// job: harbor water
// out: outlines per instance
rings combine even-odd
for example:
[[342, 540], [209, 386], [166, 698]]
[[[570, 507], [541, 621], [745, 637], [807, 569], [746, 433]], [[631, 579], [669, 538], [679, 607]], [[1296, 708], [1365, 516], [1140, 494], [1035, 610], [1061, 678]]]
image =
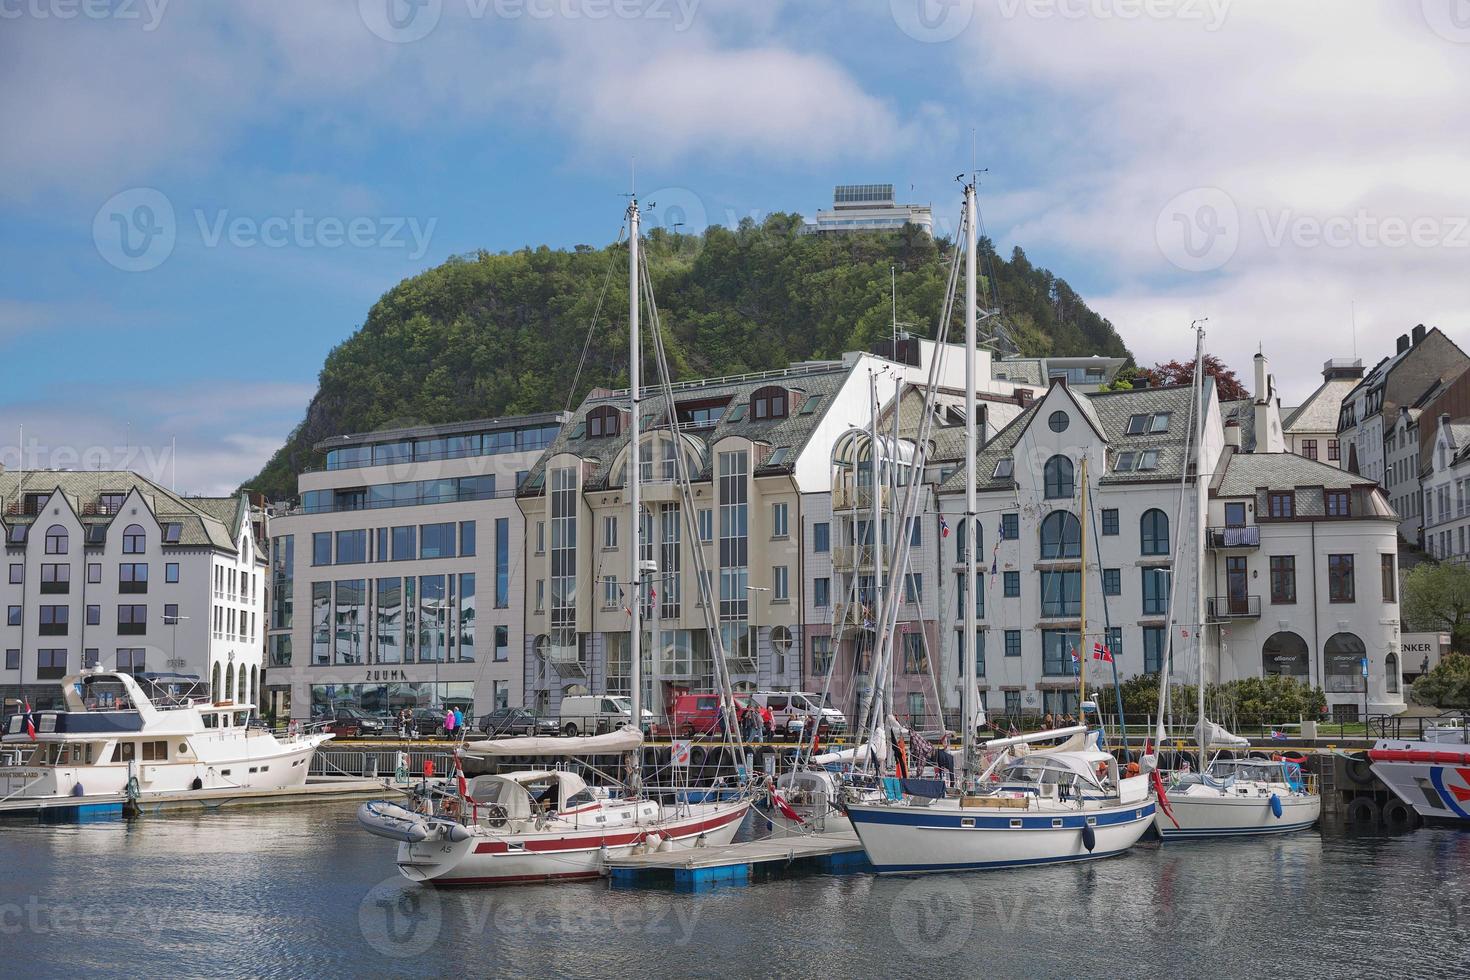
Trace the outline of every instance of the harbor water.
[[359, 831], [351, 803], [265, 809], [73, 825], [0, 823], [0, 944], [8, 977], [65, 975], [290, 976], [777, 976], [921, 975], [930, 976], [1463, 976], [1470, 972], [1470, 832], [1431, 827], [1400, 834], [1311, 831], [1280, 838], [1143, 846], [1122, 857], [1083, 865], [935, 876], [880, 878], [865, 874], [779, 878], [694, 893], [655, 889], [613, 889], [607, 882], [439, 891], [410, 884], [393, 868], [393, 844]]

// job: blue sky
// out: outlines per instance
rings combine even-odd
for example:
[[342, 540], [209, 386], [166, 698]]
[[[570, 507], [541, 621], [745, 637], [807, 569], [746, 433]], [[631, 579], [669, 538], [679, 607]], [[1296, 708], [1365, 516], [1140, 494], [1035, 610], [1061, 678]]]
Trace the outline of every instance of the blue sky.
[[835, 182], [890, 181], [950, 223], [975, 136], [988, 229], [1003, 249], [1016, 244], [1076, 287], [1146, 363], [1187, 352], [1189, 319], [1209, 315], [1211, 347], [1241, 369], [1263, 344], [1290, 404], [1307, 394], [1325, 357], [1357, 353], [1371, 364], [1414, 322], [1438, 324], [1463, 342], [1470, 243], [1469, 151], [1470, 11], [1461, 0], [1374, 4], [1192, 0], [880, 0], [858, 3], [685, 0], [264, 0], [225, 6], [188, 0], [2, 0], [0, 13], [0, 335], [0, 461], [14, 467], [23, 424], [30, 466], [128, 465], [195, 491], [224, 491], [255, 470], [302, 415], [324, 355], [361, 323], [370, 304], [391, 285], [458, 252], [609, 242], [618, 227], [633, 157], [640, 191], [693, 224], [824, 206]]

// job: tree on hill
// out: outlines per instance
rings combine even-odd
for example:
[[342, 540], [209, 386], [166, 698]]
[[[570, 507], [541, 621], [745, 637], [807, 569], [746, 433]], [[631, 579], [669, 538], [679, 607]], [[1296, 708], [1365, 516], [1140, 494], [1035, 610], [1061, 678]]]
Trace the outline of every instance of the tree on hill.
[[1411, 692], [1412, 700], [1423, 705], [1445, 709], [1461, 709], [1470, 708], [1470, 657], [1462, 654], [1448, 654], [1431, 671], [1414, 682]]
[[[1232, 369], [1228, 368], [1216, 355], [1204, 354], [1204, 374], [1215, 379], [1219, 399], [1224, 402], [1252, 397]], [[1187, 361], [1176, 360], [1158, 364], [1143, 373], [1147, 375], [1151, 386], [1189, 385], [1192, 381], [1196, 361], [1192, 358]]]
[[[243, 485], [278, 500], [295, 496], [297, 473], [322, 462], [311, 447], [327, 436], [575, 407], [592, 386], [626, 386], [626, 246], [581, 246], [570, 249], [539, 248], [461, 256], [398, 283], [374, 304], [360, 328], [330, 351], [304, 418], [261, 472]], [[896, 269], [899, 321], [916, 324], [919, 335], [932, 336], [943, 298], [953, 243], [907, 230], [834, 235], [801, 234], [799, 215], [773, 214], [760, 223], [746, 219], [736, 227], [712, 226], [695, 236], [653, 227], [644, 246], [674, 380], [728, 375], [783, 367], [794, 361], [837, 357], [847, 350], [870, 349], [890, 335], [892, 318], [890, 268]], [[982, 287], [1001, 304], [1007, 328], [1027, 356], [1087, 354], [1131, 356], [1111, 324], [1086, 306], [1064, 281], [1032, 265], [1019, 248], [1006, 260], [984, 242]], [[963, 310], [957, 307], [951, 336], [959, 336]]]

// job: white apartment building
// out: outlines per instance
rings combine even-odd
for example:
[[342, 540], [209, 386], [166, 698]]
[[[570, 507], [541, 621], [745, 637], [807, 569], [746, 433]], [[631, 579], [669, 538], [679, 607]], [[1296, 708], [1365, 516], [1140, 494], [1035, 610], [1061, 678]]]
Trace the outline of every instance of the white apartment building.
[[1423, 532], [1423, 501], [1420, 477], [1420, 455], [1421, 449], [1419, 423], [1423, 409], [1415, 407], [1400, 407], [1385, 440], [1385, 478], [1383, 482], [1390, 505], [1400, 517], [1399, 533], [1406, 541], [1416, 544], [1421, 543]]
[[527, 575], [522, 560], [523, 527], [515, 490], [561, 427], [562, 415], [550, 413], [338, 436], [316, 444], [325, 466], [299, 475], [299, 505], [281, 506], [272, 521], [272, 591], [269, 632], [268, 708], [278, 717], [318, 718], [346, 704], [383, 716], [409, 708], [456, 706], [470, 715], [521, 702], [522, 592]]
[[1118, 373], [1127, 362], [1125, 358], [1092, 355], [1068, 357], [1058, 356], [1031, 358], [1017, 356], [1007, 356], [994, 362], [995, 380], [1007, 380], [1015, 384], [1030, 385], [1043, 390], [1057, 379], [1065, 380], [1071, 388], [1085, 392], [1093, 392], [1114, 381]]
[[[868, 561], [853, 551], [861, 520], [851, 501], [834, 499], [834, 455], [839, 447], [861, 447], [876, 405], [891, 405], [898, 384], [923, 384], [940, 349], [931, 340], [901, 339], [896, 360], [860, 353], [759, 374], [676, 384], [670, 406], [659, 388], [646, 391], [642, 403], [642, 558], [657, 565], [654, 593], [644, 595], [645, 703], [657, 711], [678, 692], [709, 690], [714, 682], [713, 642], [701, 602], [694, 549], [701, 549], [730, 676], [743, 689], [822, 690], [839, 657], [853, 655], [834, 622]], [[593, 391], [534, 470], [518, 496], [528, 530], [525, 681], [528, 703], [543, 711], [556, 711], [563, 695], [629, 692], [633, 537], [624, 489], [629, 461], [628, 392]], [[990, 354], [977, 354], [976, 377], [996, 400], [976, 423], [989, 435], [1020, 409], [1015, 386], [991, 380]], [[945, 347], [938, 383], [950, 407], [941, 410], [953, 426], [954, 402], [963, 398], [963, 349]], [[870, 682], [839, 664], [831, 677], [833, 699], [855, 703]], [[675, 482], [678, 453], [691, 475], [695, 517], [689, 520]], [[930, 582], [919, 568], [916, 595], [900, 622], [921, 623]], [[917, 531], [921, 551], [937, 530], [928, 524]]]
[[932, 207], [924, 205], [897, 204], [892, 183], [877, 184], [837, 185], [832, 210], [818, 210], [814, 221], [804, 226], [806, 233], [836, 233], [873, 230], [896, 231], [907, 225], [917, 226], [927, 235], [932, 236], [933, 223]]
[[33, 706], [60, 706], [60, 679], [88, 667], [144, 672], [186, 674], [209, 680], [214, 699], [256, 704], [261, 682], [266, 587], [262, 516], [245, 498], [183, 498], [137, 474], [124, 471], [0, 472], [0, 521], [8, 572], [0, 591], [7, 613], [0, 634], [4, 658], [0, 687], [5, 698], [26, 697]]
[[1424, 548], [1435, 558], [1470, 561], [1470, 421], [1452, 421], [1448, 414], [1441, 414], [1437, 420], [1432, 448], [1422, 476]]

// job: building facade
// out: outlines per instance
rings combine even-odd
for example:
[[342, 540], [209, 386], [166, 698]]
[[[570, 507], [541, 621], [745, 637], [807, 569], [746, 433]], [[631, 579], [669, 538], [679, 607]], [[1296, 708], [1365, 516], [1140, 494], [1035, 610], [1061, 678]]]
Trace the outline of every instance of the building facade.
[[1285, 414], [1283, 425], [1285, 450], [1307, 458], [1340, 466], [1341, 458], [1338, 425], [1343, 400], [1360, 382], [1365, 371], [1359, 359], [1334, 358], [1323, 363], [1323, 382], [1301, 404]]
[[1400, 517], [1399, 534], [1404, 540], [1417, 545], [1423, 541], [1423, 501], [1420, 474], [1420, 443], [1419, 422], [1422, 412], [1419, 408], [1401, 407], [1386, 436], [1385, 445], [1385, 478], [1383, 482], [1390, 505]]
[[914, 225], [932, 238], [933, 228], [932, 207], [924, 205], [897, 204], [893, 184], [860, 184], [856, 185], [839, 185], [835, 188], [832, 210], [818, 210], [813, 222], [803, 226], [807, 233], [839, 233], [855, 231], [897, 231], [908, 225]]
[[8, 572], [0, 591], [8, 614], [0, 630], [4, 659], [0, 683], [5, 698], [26, 698], [34, 706], [59, 706], [61, 678], [91, 667], [122, 671], [190, 674], [209, 681], [214, 699], [256, 704], [261, 682], [266, 593], [263, 515], [247, 498], [187, 498], [175, 494], [135, 473], [120, 471], [0, 473], [0, 517]]
[[1430, 555], [1441, 560], [1470, 561], [1470, 421], [1452, 421], [1448, 414], [1441, 414], [1436, 421], [1434, 439], [1424, 465], [1422, 482], [1423, 518], [1423, 546]]
[[271, 525], [271, 603], [269, 608], [267, 706], [277, 717], [318, 718], [345, 704], [384, 716], [408, 709], [455, 706], [472, 715], [521, 702], [522, 592], [526, 577], [522, 557], [523, 527], [515, 499], [516, 487], [560, 429], [559, 413], [336, 436], [314, 447], [324, 455], [324, 467], [299, 476], [299, 504], [278, 507]]

